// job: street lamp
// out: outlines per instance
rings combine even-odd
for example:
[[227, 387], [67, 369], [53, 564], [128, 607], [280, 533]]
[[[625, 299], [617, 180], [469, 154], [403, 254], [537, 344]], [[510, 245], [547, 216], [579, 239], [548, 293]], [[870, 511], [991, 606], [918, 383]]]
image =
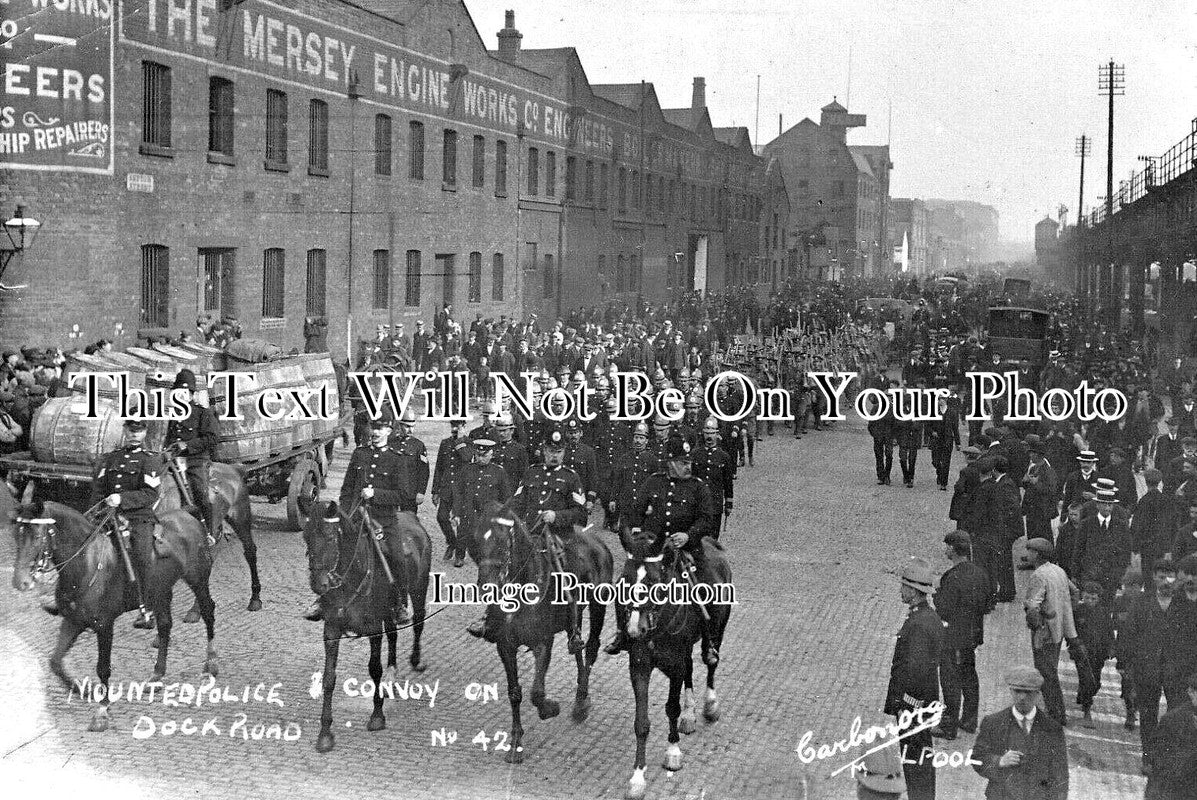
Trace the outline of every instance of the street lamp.
[[[10, 247], [0, 249], [0, 279], [14, 256], [25, 251], [26, 247], [31, 246], [36, 238], [41, 226], [38, 220], [25, 216], [25, 206], [17, 205], [15, 215], [4, 223], [4, 228]], [[0, 282], [0, 290], [7, 291], [22, 288], [24, 286], [7, 286]]]

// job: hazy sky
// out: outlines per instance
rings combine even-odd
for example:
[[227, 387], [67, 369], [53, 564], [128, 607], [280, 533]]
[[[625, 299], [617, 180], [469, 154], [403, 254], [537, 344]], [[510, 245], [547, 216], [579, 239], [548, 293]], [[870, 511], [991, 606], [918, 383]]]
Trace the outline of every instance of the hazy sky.
[[[1112, 57], [1126, 68], [1126, 96], [1115, 100], [1115, 185], [1141, 166], [1136, 156], [1159, 155], [1187, 135], [1197, 111], [1197, 0], [770, 0], [605, 0], [465, 0], [488, 47], [495, 48], [505, 9], [514, 9], [524, 48], [575, 46], [591, 83], [653, 82], [664, 107], [689, 106], [693, 76], [706, 77], [708, 106], [714, 126], [745, 125], [755, 135], [756, 75], [760, 73], [760, 143], [777, 136], [779, 112], [787, 128], [808, 116], [818, 122], [819, 108], [836, 96], [853, 112], [868, 115], [868, 126], [849, 133], [849, 144], [885, 143], [888, 109], [892, 101], [892, 196], [973, 199], [999, 208], [1003, 237], [1030, 240], [1034, 223], [1062, 202], [1076, 219], [1079, 161], [1073, 154], [1075, 139], [1085, 132], [1094, 137], [1093, 156], [1086, 164], [1086, 208], [1106, 193], [1107, 101], [1098, 95], [1098, 64]], [[852, 50], [851, 93], [848, 101], [849, 46]]]

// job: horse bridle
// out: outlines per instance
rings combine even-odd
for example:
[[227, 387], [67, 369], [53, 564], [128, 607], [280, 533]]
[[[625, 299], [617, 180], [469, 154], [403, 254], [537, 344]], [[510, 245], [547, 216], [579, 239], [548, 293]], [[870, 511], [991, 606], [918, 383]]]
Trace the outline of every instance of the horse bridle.
[[[321, 599], [344, 586], [344, 582], [353, 563], [357, 550], [360, 545], [362, 533], [366, 528], [366, 523], [365, 519], [360, 520], [356, 526], [356, 534], [348, 562], [341, 573], [343, 550], [341, 546], [341, 536], [345, 523], [353, 524], [352, 520], [360, 507], [360, 504], [349, 515], [339, 516], [335, 518], [323, 517], [325, 523], [335, 522], [342, 526], [336, 535], [337, 557], [337, 564], [326, 573], [329, 583], [326, 589], [317, 597]], [[356, 589], [340, 607], [347, 605], [360, 595], [367, 581], [373, 573], [372, 558], [370, 563], [367, 567]]]
[[[51, 572], [58, 568], [54, 563], [53, 557], [56, 547], [54, 533], [56, 529], [56, 519], [48, 517], [17, 517], [14, 521], [23, 527], [35, 526], [34, 543], [38, 548], [38, 553], [34, 562], [31, 566], [31, 572], [36, 573]], [[67, 562], [83, 551], [83, 546], [67, 560]]]
[[[521, 531], [520, 535], [527, 543], [534, 554], [538, 552], [548, 552], [544, 549], [538, 549], [531, 535], [546, 523], [542, 520], [538, 522], [530, 528], [518, 526], [514, 519], [508, 519], [503, 516], [496, 516], [491, 519], [507, 528], [506, 534], [507, 542], [506, 552], [500, 565], [499, 585], [505, 585], [508, 581], [512, 574], [512, 560], [514, 556], [517, 528]], [[496, 563], [496, 559], [482, 559], [479, 564], [480, 569], [483, 565], [492, 565]]]

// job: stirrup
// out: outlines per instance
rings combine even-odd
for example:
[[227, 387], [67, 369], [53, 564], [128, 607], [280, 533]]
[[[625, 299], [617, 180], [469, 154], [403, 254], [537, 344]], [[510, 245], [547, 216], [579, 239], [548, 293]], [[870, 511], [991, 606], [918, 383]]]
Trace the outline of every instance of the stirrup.
[[156, 626], [156, 621], [154, 613], [142, 607], [139, 611], [139, 617], [133, 623], [133, 628], [151, 630]]
[[570, 655], [575, 655], [584, 651], [585, 645], [580, 633], [576, 631], [570, 634], [567, 643], [567, 649]]

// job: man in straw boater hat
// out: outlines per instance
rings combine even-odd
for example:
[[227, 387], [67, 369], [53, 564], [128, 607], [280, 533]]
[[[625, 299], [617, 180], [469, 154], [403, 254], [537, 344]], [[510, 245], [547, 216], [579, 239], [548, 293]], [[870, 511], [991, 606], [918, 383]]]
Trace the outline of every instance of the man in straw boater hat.
[[1076, 583], [1086, 580], [1095, 580], [1103, 586], [1102, 600], [1110, 604], [1130, 561], [1130, 539], [1126, 513], [1114, 513], [1119, 500], [1117, 489], [1101, 487], [1095, 492], [1094, 513], [1087, 515], [1083, 514], [1071, 557], [1072, 568], [1069, 574]]
[[1074, 502], [1092, 499], [1083, 495], [1087, 494], [1091, 495], [1096, 492], [1096, 483], [1098, 476], [1096, 467], [1097, 463], [1097, 454], [1090, 450], [1083, 450], [1076, 458], [1078, 467], [1069, 474], [1064, 483], [1062, 498], [1065, 508], [1069, 507]]
[[1027, 542], [1025, 568], [1033, 570], [1026, 589], [1025, 607], [1026, 623], [1032, 634], [1032, 648], [1034, 664], [1043, 677], [1045, 711], [1062, 726], [1067, 723], [1062, 691], [1058, 676], [1058, 665], [1061, 643], [1066, 640], [1074, 653], [1082, 653], [1084, 648], [1079, 641], [1073, 615], [1068, 575], [1052, 560], [1056, 549], [1048, 539], [1036, 538]]
[[1063, 728], [1047, 714], [1040, 714], [1036, 704], [1043, 684], [1043, 676], [1032, 666], [1015, 666], [1005, 676], [1013, 697], [1012, 705], [983, 718], [972, 752], [974, 770], [989, 781], [984, 795], [989, 800], [1067, 800], [1069, 785], [1067, 751]]
[[911, 800], [935, 800], [935, 770], [932, 759], [923, 757], [924, 753], [930, 753], [933, 743], [930, 725], [913, 713], [939, 700], [939, 662], [943, 646], [944, 629], [940, 618], [927, 601], [934, 588], [934, 579], [930, 566], [925, 560], [912, 558], [900, 569], [900, 597], [909, 608], [909, 613], [897, 636], [883, 713], [892, 715], [907, 723], [903, 730], [901, 748], [904, 774]]

